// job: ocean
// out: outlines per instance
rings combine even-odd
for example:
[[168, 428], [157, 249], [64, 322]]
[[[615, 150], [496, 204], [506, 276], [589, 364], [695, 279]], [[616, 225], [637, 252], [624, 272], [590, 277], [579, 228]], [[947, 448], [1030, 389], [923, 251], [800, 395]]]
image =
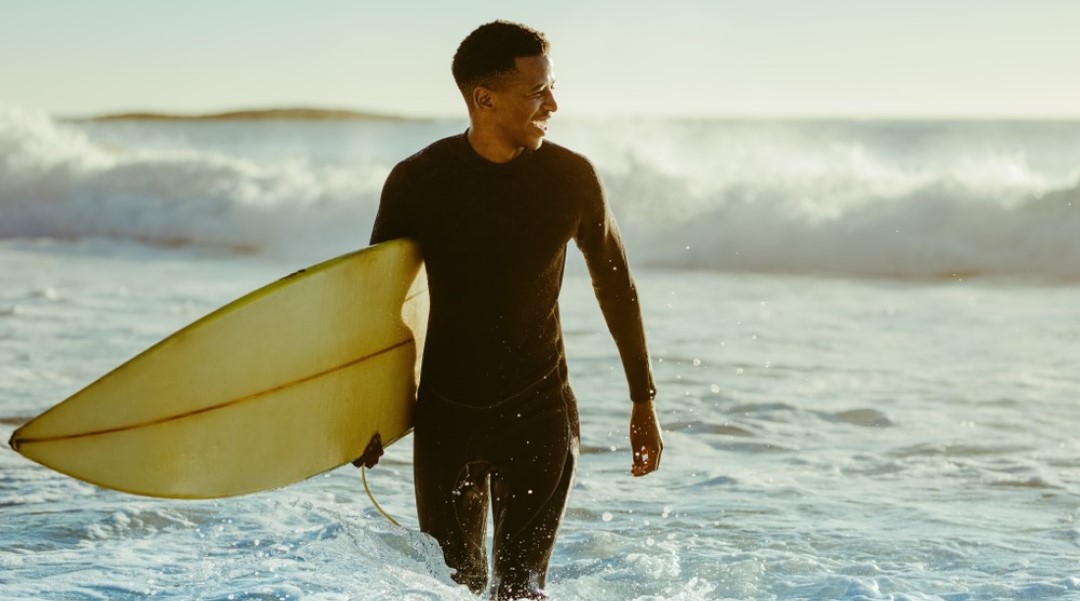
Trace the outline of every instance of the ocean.
[[[568, 355], [583, 424], [582, 459], [550, 570], [548, 592], [557, 601], [774, 599], [875, 600], [1080, 599], [1080, 122], [1004, 121], [578, 120], [557, 116], [548, 138], [588, 155], [603, 177], [628, 247], [644, 308], [666, 442], [661, 471], [640, 480], [629, 476], [626, 383], [579, 254], [571, 252], [561, 303]], [[2, 106], [0, 110], [0, 438], [173, 331], [249, 291], [311, 263], [366, 245], [383, 180], [395, 162], [440, 137], [464, 131], [465, 121], [63, 121], [32, 109]], [[129, 496], [72, 480], [0, 448], [0, 599], [93, 600], [317, 601], [475, 599], [452, 581], [435, 544], [417, 531], [412, 495], [410, 440], [394, 445], [368, 477], [376, 499], [403, 527], [393, 526], [374, 509], [351, 465], [279, 490], [217, 501], [170, 501]]]

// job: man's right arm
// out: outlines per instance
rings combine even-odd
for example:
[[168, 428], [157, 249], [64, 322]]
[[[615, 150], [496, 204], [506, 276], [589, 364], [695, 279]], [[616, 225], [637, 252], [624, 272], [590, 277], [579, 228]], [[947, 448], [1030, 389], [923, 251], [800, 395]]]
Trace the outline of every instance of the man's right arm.
[[[381, 196], [379, 208], [372, 229], [370, 244], [372, 245], [398, 238], [408, 236], [410, 231], [405, 221], [406, 211], [404, 205], [406, 199], [405, 186], [406, 181], [399, 163], [385, 181]], [[383, 454], [382, 440], [376, 433], [362, 455], [352, 461], [354, 466], [371, 468], [375, 466]]]
[[401, 164], [398, 164], [391, 172], [387, 178], [382, 191], [379, 207], [373, 226], [370, 241], [372, 245], [382, 242], [411, 235], [411, 230], [406, 221], [407, 213], [406, 204], [408, 200], [407, 189], [408, 182]]

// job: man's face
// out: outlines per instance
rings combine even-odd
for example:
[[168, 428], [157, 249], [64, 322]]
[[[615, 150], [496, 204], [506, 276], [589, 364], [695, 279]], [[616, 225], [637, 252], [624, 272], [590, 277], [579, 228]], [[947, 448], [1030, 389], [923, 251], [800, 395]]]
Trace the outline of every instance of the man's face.
[[495, 110], [493, 114], [495, 131], [505, 144], [512, 148], [526, 148], [534, 150], [539, 148], [547, 131], [547, 120], [558, 108], [553, 93], [554, 79], [551, 60], [545, 55], [515, 58], [516, 72], [506, 78], [496, 90], [492, 90]]

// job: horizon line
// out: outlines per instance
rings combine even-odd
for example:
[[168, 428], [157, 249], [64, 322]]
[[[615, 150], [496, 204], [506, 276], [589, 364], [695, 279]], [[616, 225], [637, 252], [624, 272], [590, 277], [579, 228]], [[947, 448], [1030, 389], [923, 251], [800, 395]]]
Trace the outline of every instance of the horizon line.
[[[282, 120], [365, 121], [430, 121], [467, 120], [467, 114], [395, 114], [378, 110], [298, 105], [279, 105], [257, 108], [238, 108], [204, 111], [182, 111], [138, 109], [94, 112], [80, 115], [46, 111], [55, 118], [68, 121], [118, 121], [125, 120], [172, 121]], [[957, 114], [943, 113], [766, 113], [656, 114], [617, 113], [604, 115], [584, 112], [558, 116], [558, 120], [607, 120], [618, 121], [640, 119], [667, 121], [856, 121], [939, 122], [943, 121], [964, 122], [1001, 122], [1012, 121], [1035, 122], [1067, 122], [1080, 121], [1080, 114], [990, 113]]]

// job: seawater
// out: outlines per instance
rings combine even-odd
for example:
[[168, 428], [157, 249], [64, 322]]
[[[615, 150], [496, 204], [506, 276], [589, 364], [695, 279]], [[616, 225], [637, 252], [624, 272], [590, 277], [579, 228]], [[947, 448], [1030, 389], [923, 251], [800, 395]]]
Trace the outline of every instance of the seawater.
[[[633, 259], [645, 310], [667, 445], [661, 471], [642, 480], [629, 477], [626, 382], [579, 258], [573, 254], [561, 303], [572, 377], [583, 415], [582, 461], [548, 579], [553, 599], [947, 599], [1080, 599], [1080, 408], [1080, 294], [1076, 202], [1080, 171], [1080, 125], [1069, 123], [577, 122], [553, 128], [552, 138], [587, 153], [604, 176]], [[0, 118], [0, 437], [171, 332], [231, 299], [313, 261], [365, 244], [384, 175], [395, 162], [436, 137], [462, 131], [463, 123], [64, 123], [31, 110], [7, 107]], [[406, 438], [368, 476], [377, 499], [404, 527], [391, 526], [370, 506], [354, 468], [348, 466], [286, 488], [238, 498], [199, 502], [146, 499], [95, 488], [47, 470], [5, 448], [0, 451], [0, 599], [231, 600], [472, 599], [452, 582], [433, 542], [417, 532], [412, 498], [411, 452]]]

